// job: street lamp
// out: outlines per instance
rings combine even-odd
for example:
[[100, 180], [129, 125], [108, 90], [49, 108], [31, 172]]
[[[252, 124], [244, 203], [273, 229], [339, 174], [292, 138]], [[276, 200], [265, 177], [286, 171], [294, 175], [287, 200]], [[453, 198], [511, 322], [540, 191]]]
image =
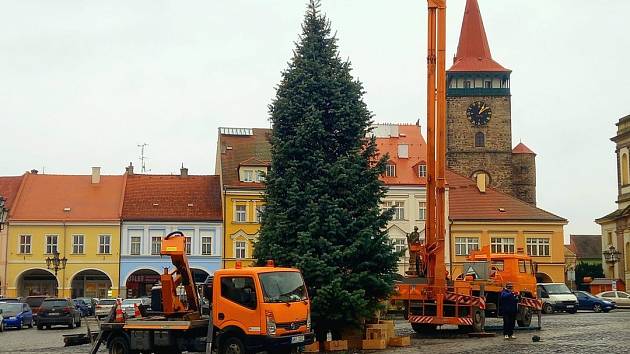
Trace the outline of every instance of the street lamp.
[[604, 257], [607, 263], [611, 263], [613, 265], [621, 260], [620, 259], [621, 252], [615, 249], [616, 248], [612, 245], [611, 244], [607, 250], [603, 252]]
[[54, 250], [52, 259], [51, 257], [47, 257], [46, 260], [47, 268], [51, 270], [54, 270], [56, 277], [59, 270], [65, 269], [67, 261], [66, 257], [61, 258], [60, 260], [58, 250]]
[[4, 197], [0, 196], [0, 230], [1, 232], [6, 222], [7, 217], [8, 213], [8, 209], [5, 208], [5, 204], [6, 200]]

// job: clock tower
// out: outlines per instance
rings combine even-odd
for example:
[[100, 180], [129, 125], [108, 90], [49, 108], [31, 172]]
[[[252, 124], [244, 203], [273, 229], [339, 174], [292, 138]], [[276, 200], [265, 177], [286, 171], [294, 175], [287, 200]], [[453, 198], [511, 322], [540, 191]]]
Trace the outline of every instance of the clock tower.
[[[522, 199], [531, 204], [535, 204], [535, 193], [521, 193], [515, 189], [520, 189], [523, 181], [519, 179], [516, 188], [513, 182], [514, 173], [527, 172], [529, 176], [534, 173], [533, 187], [535, 190], [535, 166], [528, 166], [529, 160], [524, 165], [520, 159], [518, 168], [514, 170], [511, 129], [511, 117], [510, 70], [503, 67], [492, 58], [477, 0], [467, 0], [457, 51], [453, 64], [447, 72], [447, 158], [448, 168], [464, 176], [476, 179], [482, 173], [487, 184], [491, 187]], [[525, 187], [531, 189], [531, 183]], [[530, 177], [525, 182], [532, 182]], [[526, 198], [520, 197], [527, 194]]]

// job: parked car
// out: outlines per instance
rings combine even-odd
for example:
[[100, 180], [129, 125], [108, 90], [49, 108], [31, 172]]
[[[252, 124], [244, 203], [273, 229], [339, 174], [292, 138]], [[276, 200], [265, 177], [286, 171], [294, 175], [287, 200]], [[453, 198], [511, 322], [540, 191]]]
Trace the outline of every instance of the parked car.
[[131, 299], [126, 299], [122, 301], [122, 309], [124, 313], [125, 313], [127, 317], [134, 317], [135, 313], [135, 310], [134, 305], [142, 306], [140, 305], [149, 306], [150, 304], [150, 299], [146, 298], [135, 298]]
[[538, 283], [537, 288], [538, 298], [542, 300], [543, 304], [542, 312], [548, 314], [552, 313], [555, 311], [565, 311], [572, 314], [576, 313], [578, 308], [578, 299], [564, 283]]
[[56, 298], [48, 298], [42, 302], [39, 313], [36, 320], [37, 329], [42, 330], [45, 325], [47, 329], [54, 325], [66, 325], [70, 328], [79, 327], [81, 326], [81, 316], [79, 311], [75, 307], [72, 301], [68, 299]]
[[95, 307], [97, 300], [97, 299], [89, 297], [78, 297], [75, 299], [82, 300], [87, 306], [89, 311], [89, 315], [91, 316], [94, 315]]
[[36, 321], [40, 307], [42, 303], [45, 299], [50, 297], [47, 295], [38, 295], [34, 296], [27, 296], [23, 301], [29, 305], [31, 309], [36, 322], [38, 321]]
[[603, 292], [596, 295], [596, 296], [615, 303], [617, 307], [630, 307], [630, 296], [627, 292], [621, 291], [606, 291], [608, 292]]
[[0, 298], [0, 303], [19, 303], [24, 302], [19, 298], [12, 298], [2, 297], [4, 298]]
[[24, 303], [0, 303], [0, 310], [2, 310], [3, 318], [2, 322], [4, 328], [13, 327], [18, 329], [22, 329], [25, 324], [28, 328], [32, 328], [34, 323], [33, 316], [32, 312], [28, 304]]
[[103, 317], [108, 316], [111, 310], [116, 303], [116, 299], [99, 299], [95, 307], [95, 315], [98, 317]]
[[575, 291], [574, 293], [578, 300], [578, 309], [583, 310], [592, 310], [595, 312], [602, 312], [602, 311], [606, 313], [615, 308], [617, 306], [612, 302], [595, 296], [588, 292], [584, 291]]
[[80, 311], [81, 316], [84, 317], [89, 316], [90, 312], [89, 309], [84, 301], [79, 299], [72, 299], [76, 309]]

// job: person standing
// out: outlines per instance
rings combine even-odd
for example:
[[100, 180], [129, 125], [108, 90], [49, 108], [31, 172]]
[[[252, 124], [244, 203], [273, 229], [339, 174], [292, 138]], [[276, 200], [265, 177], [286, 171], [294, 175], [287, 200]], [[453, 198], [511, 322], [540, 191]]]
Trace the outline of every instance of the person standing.
[[513, 291], [513, 284], [508, 282], [505, 287], [502, 291], [500, 295], [500, 308], [503, 318], [503, 333], [505, 339], [516, 339], [513, 332], [515, 326], [516, 316], [518, 312], [518, 294]]

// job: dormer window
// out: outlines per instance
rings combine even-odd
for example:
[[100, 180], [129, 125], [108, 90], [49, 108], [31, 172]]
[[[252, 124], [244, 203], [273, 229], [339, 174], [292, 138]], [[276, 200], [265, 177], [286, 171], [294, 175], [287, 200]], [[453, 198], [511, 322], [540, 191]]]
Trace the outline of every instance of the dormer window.
[[243, 173], [243, 182], [253, 182], [254, 180], [254, 171], [252, 170], [244, 170]]
[[254, 183], [260, 183], [265, 181], [265, 175], [267, 171], [265, 168], [257, 167], [239, 167], [239, 179], [241, 182]]
[[390, 177], [396, 177], [396, 165], [392, 163], [388, 163], [386, 166], [385, 172], [385, 176]]
[[265, 180], [265, 175], [264, 171], [260, 170], [257, 170], [256, 173], [256, 182], [264, 182]]
[[421, 177], [426, 177], [427, 175], [427, 167], [425, 163], [422, 163], [418, 165], [418, 176]]

